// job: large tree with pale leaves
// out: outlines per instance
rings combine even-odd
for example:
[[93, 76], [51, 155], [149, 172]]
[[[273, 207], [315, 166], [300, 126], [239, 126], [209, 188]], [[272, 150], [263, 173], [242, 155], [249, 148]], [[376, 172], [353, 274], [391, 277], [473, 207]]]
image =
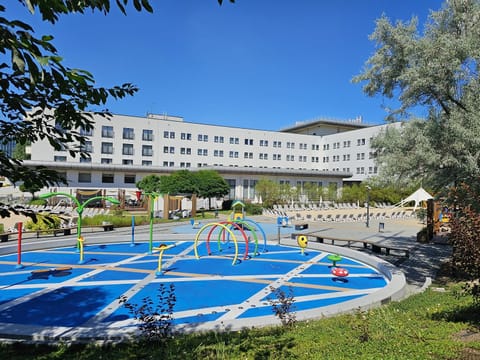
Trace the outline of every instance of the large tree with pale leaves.
[[[373, 142], [386, 177], [397, 180], [408, 179], [420, 180], [433, 186], [439, 194], [449, 191], [449, 199], [459, 210], [453, 220], [450, 239], [453, 245], [452, 268], [472, 281], [467, 288], [476, 300], [480, 303], [480, 288], [478, 284], [480, 277], [480, 177], [480, 0], [448, 0], [439, 11], [432, 11], [422, 33], [418, 28], [417, 20], [413, 19], [406, 23], [398, 22], [394, 25], [384, 16], [377, 21], [376, 28], [371, 37], [377, 44], [376, 52], [367, 62], [364, 71], [353, 80], [365, 83], [364, 90], [370, 96], [379, 95], [398, 99], [400, 106], [389, 114], [391, 119], [409, 119], [402, 127], [390, 128], [376, 138]], [[409, 112], [424, 108], [425, 118], [412, 118]]]
[[[440, 10], [431, 12], [427, 22], [421, 32], [416, 17], [407, 22], [398, 21], [394, 25], [385, 15], [377, 20], [376, 28], [370, 39], [376, 43], [376, 51], [368, 61], [362, 73], [352, 80], [363, 83], [365, 93], [370, 96], [379, 95], [397, 100], [400, 106], [389, 111], [388, 119], [392, 121], [407, 120], [402, 127], [387, 130], [373, 141], [384, 176], [395, 179], [420, 180], [439, 191], [457, 183], [469, 183], [475, 195], [480, 193], [480, 185], [477, 180], [480, 175], [480, 86], [479, 77], [480, 53], [480, 2], [476, 0], [451, 0], [444, 3]], [[423, 119], [418, 117], [418, 113], [424, 113]]]

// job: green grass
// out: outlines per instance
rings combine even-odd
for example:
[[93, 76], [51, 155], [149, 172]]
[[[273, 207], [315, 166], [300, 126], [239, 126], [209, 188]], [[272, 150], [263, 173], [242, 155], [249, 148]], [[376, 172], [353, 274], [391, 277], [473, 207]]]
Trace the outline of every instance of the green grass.
[[456, 296], [457, 285], [447, 287], [447, 291], [440, 292], [429, 289], [425, 292], [411, 297], [401, 302], [392, 303], [376, 309], [312, 321], [298, 322], [290, 327], [278, 327], [218, 333], [211, 332], [199, 334], [181, 335], [160, 342], [150, 343], [138, 342], [104, 345], [80, 344], [70, 345], [62, 344], [53, 346], [18, 343], [0, 345], [0, 358], [12, 360], [18, 359], [173, 359], [372, 359], [474, 359], [466, 354], [467, 351], [479, 351], [480, 341], [468, 342], [460, 341], [457, 335], [462, 331], [478, 332], [480, 323], [479, 309], [474, 307], [471, 298]]

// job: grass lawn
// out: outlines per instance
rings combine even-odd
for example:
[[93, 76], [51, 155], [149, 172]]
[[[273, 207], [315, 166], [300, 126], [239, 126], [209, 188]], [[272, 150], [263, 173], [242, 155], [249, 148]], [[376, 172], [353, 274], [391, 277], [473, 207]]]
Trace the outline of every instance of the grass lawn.
[[247, 330], [228, 333], [210, 333], [181, 335], [155, 342], [135, 342], [109, 345], [73, 344], [40, 345], [21, 343], [4, 343], [0, 345], [0, 358], [9, 360], [20, 359], [113, 359], [323, 359], [480, 359], [480, 307], [475, 307], [470, 297], [462, 297], [456, 296], [461, 286], [457, 284], [443, 285], [436, 284], [423, 293], [415, 295], [401, 302], [395, 302], [373, 310], [304, 322], [297, 322], [290, 326]]

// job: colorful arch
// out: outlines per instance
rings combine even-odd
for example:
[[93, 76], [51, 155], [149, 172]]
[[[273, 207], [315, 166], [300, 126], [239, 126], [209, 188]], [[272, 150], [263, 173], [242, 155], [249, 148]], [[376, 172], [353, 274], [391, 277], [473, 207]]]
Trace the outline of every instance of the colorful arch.
[[[254, 225], [255, 227], [259, 229], [262, 235], [264, 243], [264, 247], [263, 252], [267, 252], [267, 237], [265, 232], [261, 225], [257, 222], [248, 218], [244, 218], [243, 221], [243, 222], [247, 222]], [[251, 229], [250, 231], [252, 231]]]
[[[215, 227], [219, 226], [229, 233], [232, 237], [234, 242], [235, 249], [235, 253], [232, 265], [234, 265], [237, 263], [238, 255], [238, 244], [235, 236], [233, 232], [226, 225], [219, 223], [209, 223], [205, 225], [197, 232], [194, 243], [194, 252], [197, 259], [201, 258], [199, 257], [197, 246], [198, 248], [198, 241], [201, 234], [206, 228], [211, 227]], [[209, 238], [207, 238], [207, 243], [208, 245]], [[208, 251], [210, 252], [209, 249], [208, 247]]]
[[[224, 221], [220, 224], [230, 225], [230, 229], [235, 228], [241, 232], [246, 244], [246, 249], [244, 257], [245, 261], [248, 257], [248, 248], [249, 244], [248, 237], [241, 225], [246, 225], [250, 231], [251, 231], [255, 241], [254, 256], [258, 255], [258, 239], [256, 234], [253, 229], [250, 225], [243, 221]], [[225, 231], [221, 231], [218, 235], [217, 241], [218, 245], [219, 251], [221, 251], [220, 242], [221, 244], [221, 238], [223, 235], [223, 241], [228, 243], [230, 239], [230, 233], [225, 241]], [[208, 239], [207, 242], [208, 245]]]
[[[234, 226], [237, 230], [240, 230], [246, 244], [246, 248], [243, 260], [246, 260], [248, 257], [248, 237], [241, 226], [236, 223], [232, 222], [228, 222], [222, 221], [215, 224], [230, 225]], [[210, 239], [211, 235], [216, 228], [218, 226], [212, 226], [207, 236], [207, 243], [206, 241], [207, 250], [210, 256], [211, 251], [210, 250]], [[220, 251], [222, 251], [220, 244], [220, 237], [225, 234], [225, 230], [224, 228], [219, 232], [218, 241], [217, 239], [218, 249]]]

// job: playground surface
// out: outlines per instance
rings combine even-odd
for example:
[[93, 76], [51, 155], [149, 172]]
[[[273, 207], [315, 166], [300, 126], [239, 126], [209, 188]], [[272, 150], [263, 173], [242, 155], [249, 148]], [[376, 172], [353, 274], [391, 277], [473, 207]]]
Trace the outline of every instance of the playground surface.
[[[155, 240], [152, 253], [148, 241], [95, 243], [91, 238], [85, 248], [83, 261], [79, 262], [79, 253], [72, 238], [69, 245], [24, 252], [19, 266], [16, 252], [0, 256], [0, 337], [43, 340], [123, 339], [138, 328], [132, 314], [119, 300], [121, 296], [126, 296], [130, 305], [141, 306], [146, 297], [153, 299], [153, 308], [166, 303], [159, 300], [161, 283], [168, 289], [173, 284], [175, 298], [172, 316], [175, 330], [182, 331], [217, 330], [231, 330], [279, 323], [279, 319], [273, 314], [272, 303], [275, 299], [274, 288], [294, 297], [293, 309], [299, 321], [357, 308], [362, 304], [373, 302], [372, 298], [390, 284], [391, 278], [389, 273], [344, 255], [336, 265], [349, 271], [347, 277], [332, 276], [332, 261], [328, 258], [334, 252], [317, 249], [302, 249], [297, 246], [282, 246], [273, 241], [260, 241], [255, 251], [252, 243], [215, 237], [215, 241], [197, 240]], [[168, 246], [160, 260], [158, 248], [160, 244]]]

